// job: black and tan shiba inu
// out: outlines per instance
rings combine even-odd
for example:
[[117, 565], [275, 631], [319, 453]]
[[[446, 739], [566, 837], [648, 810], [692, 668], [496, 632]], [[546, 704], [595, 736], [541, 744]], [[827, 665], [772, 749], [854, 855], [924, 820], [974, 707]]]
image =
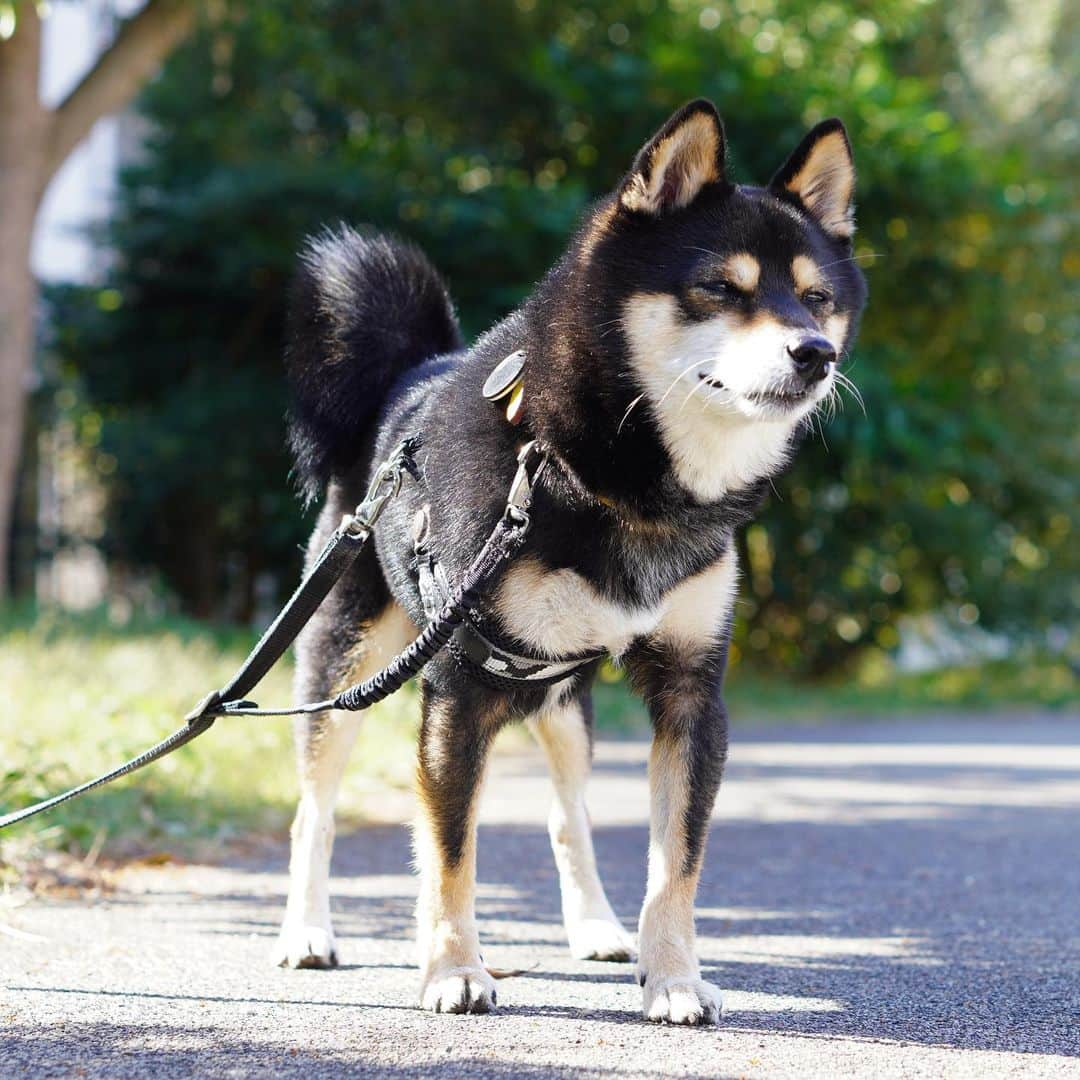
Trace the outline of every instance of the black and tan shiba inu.
[[[726, 175], [724, 133], [713, 105], [698, 100], [680, 109], [645, 146], [616, 190], [591, 209], [565, 255], [521, 307], [466, 350], [444, 285], [421, 253], [397, 240], [340, 229], [312, 239], [303, 254], [286, 362], [294, 394], [291, 440], [309, 497], [326, 488], [326, 501], [310, 544], [312, 553], [363, 496], [372, 469], [404, 435], [422, 431], [421, 483], [407, 483], [379, 523], [375, 540], [299, 640], [297, 692], [302, 700], [320, 699], [379, 668], [410, 641], [426, 620], [419, 564], [436, 558], [447, 582], [457, 581], [503, 511], [520, 447], [534, 439], [545, 455], [526, 546], [491, 590], [475, 620], [476, 635], [501, 653], [538, 661], [536, 679], [478, 663], [460, 650], [442, 653], [423, 673], [415, 842], [421, 875], [418, 911], [422, 1006], [436, 1011], [485, 1012], [496, 1003], [495, 983], [482, 962], [473, 910], [477, 797], [492, 736], [507, 722], [525, 719], [549, 758], [557, 793], [549, 823], [571, 952], [581, 959], [637, 960], [646, 1018], [685, 1024], [717, 1022], [721, 995], [701, 978], [694, 943], [694, 898], [710, 816], [726, 756], [726, 716], [720, 695], [737, 580], [734, 535], [755, 512], [768, 479], [784, 467], [815, 409], [837, 388], [837, 364], [850, 347], [865, 299], [865, 284], [852, 256], [854, 168], [843, 124], [830, 119], [812, 129], [766, 188], [737, 185]], [[601, 653], [621, 664], [649, 707], [655, 733], [649, 768], [652, 805], [648, 880], [636, 947], [612, 910], [597, 875], [583, 791], [591, 760], [590, 683]], [[298, 722], [302, 794], [293, 832], [290, 894], [276, 959], [289, 967], [326, 967], [336, 963], [328, 894], [334, 799], [356, 729], [355, 715], [327, 714]], [[499, 362], [520, 351], [521, 378], [512, 403], [484, 400], [481, 389]], [[573, 661], [568, 677], [543, 661]]]

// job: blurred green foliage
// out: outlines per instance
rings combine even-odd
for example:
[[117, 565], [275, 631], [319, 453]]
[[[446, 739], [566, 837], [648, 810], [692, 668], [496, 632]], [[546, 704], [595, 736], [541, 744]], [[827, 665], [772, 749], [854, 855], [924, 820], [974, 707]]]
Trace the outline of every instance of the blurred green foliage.
[[[102, 289], [54, 289], [55, 356], [72, 417], [108, 489], [107, 551], [117, 563], [157, 569], [188, 612], [248, 618], [259, 571], [276, 573], [281, 592], [291, 586], [306, 525], [290, 496], [282, 444], [281, 312], [294, 252], [303, 235], [339, 218], [393, 228], [419, 242], [447, 275], [470, 334], [510, 310], [557, 255], [585, 203], [613, 185], [649, 132], [686, 98], [709, 95], [724, 114], [738, 178], [765, 181], [810, 123], [834, 113], [847, 121], [859, 165], [859, 256], [871, 281], [871, 304], [849, 373], [863, 392], [866, 415], [852, 404], [808, 444], [745, 544], [747, 579], [738, 650], [794, 673], [819, 674], [843, 665], [862, 649], [892, 649], [903, 613], [941, 610], [960, 623], [1023, 633], [1066, 622], [1076, 605], [1076, 314], [1066, 303], [1080, 269], [1067, 174], [1075, 168], [1078, 140], [1063, 44], [1077, 19], [1060, 4], [939, 4], [918, 0], [778, 4], [774, 0], [467, 3], [449, 8], [428, 3], [272, 0], [225, 9], [179, 52], [141, 101], [148, 137], [144, 155], [124, 174], [115, 214], [103, 239], [118, 253]], [[1010, 32], [1028, 67], [996, 63]]]

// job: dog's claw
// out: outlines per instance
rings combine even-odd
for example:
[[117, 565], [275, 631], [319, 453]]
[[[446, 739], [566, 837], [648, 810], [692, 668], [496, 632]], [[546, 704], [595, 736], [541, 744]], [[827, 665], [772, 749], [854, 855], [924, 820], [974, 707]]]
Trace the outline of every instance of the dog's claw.
[[271, 961], [278, 966], [296, 969], [330, 969], [338, 966], [338, 957], [332, 933], [320, 927], [307, 925], [290, 926], [286, 925], [282, 929], [271, 953]]
[[424, 1009], [435, 1012], [461, 1014], [465, 1013], [480, 1014], [490, 1012], [497, 1000], [494, 981], [484, 968], [460, 967], [433, 974], [424, 985], [421, 996], [421, 1004]]
[[662, 980], [653, 985], [646, 978], [643, 1011], [646, 1019], [653, 1022], [676, 1024], [687, 1026], [704, 1026], [718, 1024], [723, 1014], [723, 1006], [720, 992], [716, 987], [696, 977], [674, 977]]

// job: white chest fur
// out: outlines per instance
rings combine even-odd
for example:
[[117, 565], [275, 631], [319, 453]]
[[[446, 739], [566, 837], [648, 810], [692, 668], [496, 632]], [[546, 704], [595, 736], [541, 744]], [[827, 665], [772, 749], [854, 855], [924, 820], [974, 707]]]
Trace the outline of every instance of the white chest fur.
[[593, 588], [583, 577], [568, 568], [546, 572], [538, 561], [527, 557], [511, 568], [501, 586], [495, 603], [503, 624], [510, 632], [552, 658], [603, 648], [617, 659], [636, 638], [657, 638], [689, 649], [708, 647], [716, 638], [728, 621], [737, 586], [737, 560], [732, 549], [715, 564], [671, 589], [654, 608], [630, 608], [614, 602]]

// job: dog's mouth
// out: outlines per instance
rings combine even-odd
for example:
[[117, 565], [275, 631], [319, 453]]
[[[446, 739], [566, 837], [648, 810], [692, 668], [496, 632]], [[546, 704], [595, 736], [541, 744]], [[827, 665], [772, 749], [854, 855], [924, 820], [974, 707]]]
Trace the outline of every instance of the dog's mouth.
[[[784, 410], [796, 408], [810, 399], [815, 388], [809, 387], [748, 392], [742, 395], [746, 400], [761, 408]], [[714, 389], [728, 389], [722, 381], [703, 372], [698, 372], [698, 379]]]
[[796, 390], [774, 391], [764, 391], [752, 392], [744, 395], [750, 400], [756, 404], [777, 407], [789, 407], [804, 403], [810, 396], [810, 388]]

